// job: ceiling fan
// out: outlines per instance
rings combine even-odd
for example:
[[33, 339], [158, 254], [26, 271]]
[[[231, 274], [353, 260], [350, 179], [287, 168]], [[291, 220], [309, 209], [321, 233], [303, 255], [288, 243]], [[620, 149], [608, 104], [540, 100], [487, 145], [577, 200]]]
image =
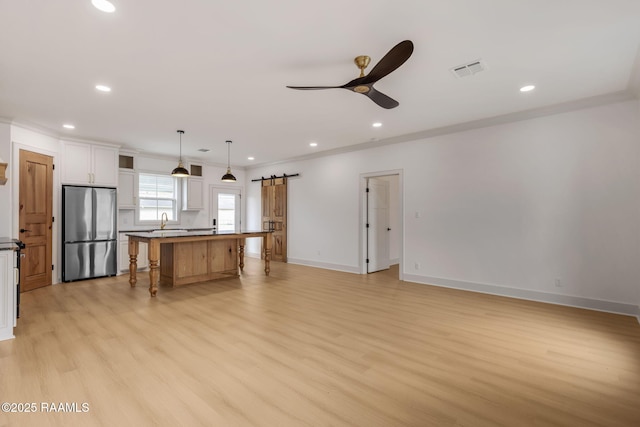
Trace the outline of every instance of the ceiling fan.
[[399, 104], [397, 101], [382, 93], [376, 90], [373, 86], [376, 82], [389, 74], [398, 68], [411, 56], [414, 46], [410, 40], [405, 40], [393, 47], [375, 66], [368, 75], [364, 76], [364, 69], [370, 64], [370, 57], [362, 55], [355, 58], [354, 61], [360, 70], [360, 76], [341, 86], [285, 86], [288, 88], [302, 90], [315, 90], [341, 88], [350, 90], [364, 95], [380, 106], [387, 109], [396, 108]]

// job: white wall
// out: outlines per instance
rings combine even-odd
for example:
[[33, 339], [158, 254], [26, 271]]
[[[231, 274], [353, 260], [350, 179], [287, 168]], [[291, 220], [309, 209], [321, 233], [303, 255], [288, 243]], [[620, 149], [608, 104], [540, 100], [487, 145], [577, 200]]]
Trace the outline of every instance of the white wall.
[[[638, 104], [634, 101], [603, 106], [377, 148], [257, 168], [247, 172], [248, 178], [286, 173], [300, 173], [301, 177], [291, 179], [289, 187], [289, 261], [359, 272], [359, 174], [386, 170], [403, 170], [404, 194], [404, 268], [405, 280], [514, 296], [631, 314], [636, 312], [640, 279], [639, 259], [640, 205]], [[259, 226], [259, 183], [248, 185], [248, 215], [252, 225]]]
[[11, 128], [9, 124], [0, 122], [0, 162], [7, 163], [6, 177], [8, 178], [7, 182], [4, 186], [0, 186], [0, 203], [4, 208], [0, 210], [0, 237], [14, 237], [12, 223], [12, 210], [5, 207], [11, 206], [12, 188], [13, 182], [11, 172], [13, 168], [13, 164], [11, 156]]
[[[41, 133], [37, 131], [28, 129], [15, 125], [11, 125], [11, 140], [13, 144], [12, 153], [13, 165], [19, 165], [19, 153], [21, 149], [47, 155], [53, 157], [55, 164], [59, 164], [59, 155], [60, 143], [58, 138]], [[19, 177], [19, 167], [12, 168], [13, 190], [11, 200], [10, 209], [12, 212], [12, 236], [19, 238], [19, 234], [17, 229], [19, 224], [19, 193], [18, 189]], [[61, 263], [60, 244], [59, 237], [60, 233], [61, 221], [57, 221], [58, 226], [54, 225], [52, 232], [52, 260], [55, 267], [52, 279], [53, 285], [61, 281]], [[61, 189], [59, 177], [60, 166], [53, 170], [53, 214], [55, 218], [61, 219], [60, 209]]]
[[[637, 110], [637, 118], [636, 122], [638, 135], [636, 140], [639, 145], [640, 143], [640, 87], [638, 92], [636, 93], [638, 97]], [[636, 317], [640, 323], [640, 279], [637, 283], [637, 306]], [[636, 79], [640, 81], [640, 67], [635, 67], [635, 73]], [[640, 47], [639, 49], [637, 59], [637, 63], [640, 64]], [[640, 169], [638, 169], [638, 175], [639, 173], [638, 181], [640, 181]], [[640, 193], [638, 193], [638, 197], [640, 197]], [[640, 234], [638, 238], [640, 239]], [[639, 161], [640, 164], [640, 158]]]
[[[210, 200], [210, 186], [214, 185], [219, 187], [240, 188], [244, 198], [245, 170], [232, 167], [232, 171], [237, 180], [236, 184], [224, 183], [220, 179], [226, 171], [226, 166], [220, 166], [204, 164], [196, 162], [203, 165], [202, 176], [204, 182], [203, 189], [204, 210], [182, 211], [179, 212], [179, 222], [174, 226], [193, 228], [206, 228], [211, 227]], [[141, 155], [135, 155], [134, 165], [136, 171], [142, 172], [165, 173], [167, 174], [177, 166], [177, 160], [171, 160]], [[135, 212], [132, 210], [119, 210], [119, 222], [118, 226], [120, 230], [124, 230], [147, 229], [152, 228], [148, 224], [142, 225], [135, 224]], [[244, 206], [242, 210], [244, 218]], [[243, 224], [246, 219], [242, 218]]]

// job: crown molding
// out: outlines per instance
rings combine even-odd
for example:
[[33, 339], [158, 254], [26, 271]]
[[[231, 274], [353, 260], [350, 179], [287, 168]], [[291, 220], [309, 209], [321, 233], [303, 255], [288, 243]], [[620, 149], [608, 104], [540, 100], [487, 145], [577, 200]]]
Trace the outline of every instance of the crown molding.
[[563, 103], [516, 112], [442, 127], [434, 128], [418, 132], [372, 141], [365, 142], [315, 153], [285, 159], [272, 162], [268, 162], [247, 166], [248, 171], [264, 167], [299, 161], [307, 160], [390, 145], [435, 137], [498, 125], [558, 114], [615, 103], [628, 101], [638, 98], [631, 89], [584, 98]]
[[54, 132], [50, 129], [28, 121], [24, 120], [10, 120], [9, 124], [23, 129], [39, 133], [43, 135], [48, 136], [55, 139], [59, 139], [61, 134]]

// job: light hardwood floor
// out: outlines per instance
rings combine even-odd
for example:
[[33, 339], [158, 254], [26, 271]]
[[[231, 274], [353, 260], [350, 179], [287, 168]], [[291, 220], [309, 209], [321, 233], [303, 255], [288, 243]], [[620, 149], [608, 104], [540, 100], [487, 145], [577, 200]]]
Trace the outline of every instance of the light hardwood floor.
[[[149, 298], [147, 275], [139, 275], [138, 287], [130, 290], [126, 276], [57, 285], [22, 294], [22, 313], [15, 340], [0, 342], [0, 401], [37, 404], [39, 413], [0, 413], [1, 426], [266, 426], [270, 427], [301, 426], [640, 426], [640, 326], [635, 318], [402, 282], [397, 280], [397, 270], [364, 276], [272, 262], [271, 277], [264, 277], [260, 261], [248, 259], [245, 273], [241, 278], [173, 289], [161, 287], [156, 298]], [[89, 404], [87, 413], [41, 413], [41, 402]]]

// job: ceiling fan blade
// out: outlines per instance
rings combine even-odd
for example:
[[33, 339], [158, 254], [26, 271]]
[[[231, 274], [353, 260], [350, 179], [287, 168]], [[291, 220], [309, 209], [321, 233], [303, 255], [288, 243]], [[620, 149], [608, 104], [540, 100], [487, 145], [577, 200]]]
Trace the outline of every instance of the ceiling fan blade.
[[391, 109], [396, 107], [400, 104], [397, 101], [371, 87], [369, 91], [364, 94], [381, 107], [387, 109]]
[[307, 87], [289, 86], [285, 86], [288, 88], [299, 90], [318, 90], [327, 89], [342, 88], [342, 86], [315, 86]]
[[362, 83], [373, 83], [379, 80], [395, 70], [408, 60], [412, 53], [414, 48], [413, 44], [409, 39], [401, 42], [392, 48], [376, 65], [367, 76], [364, 77]]

